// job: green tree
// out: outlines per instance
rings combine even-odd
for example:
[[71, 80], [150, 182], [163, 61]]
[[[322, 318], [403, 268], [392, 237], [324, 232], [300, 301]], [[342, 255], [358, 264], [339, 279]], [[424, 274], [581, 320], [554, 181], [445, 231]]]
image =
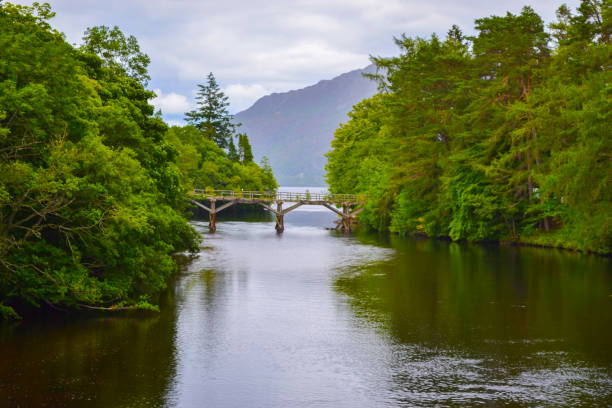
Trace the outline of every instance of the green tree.
[[113, 70], [118, 71], [140, 82], [146, 86], [150, 78], [147, 71], [150, 59], [147, 55], [141, 52], [137, 39], [133, 36], [126, 37], [116, 25], [112, 28], [105, 26], [94, 26], [86, 29], [83, 39], [83, 44], [80, 49], [86, 53], [91, 53], [99, 56], [104, 62], [105, 66]]
[[167, 139], [178, 152], [178, 164], [182, 182], [189, 188], [199, 188], [204, 189], [208, 187], [217, 189], [263, 191], [276, 190], [277, 183], [267, 162], [263, 162], [261, 167], [252, 162], [242, 162], [234, 159], [212, 141], [201, 137], [199, 130], [193, 126], [178, 127], [174, 126], [169, 129]]
[[228, 150], [228, 158], [232, 161], [239, 161], [240, 159], [240, 155], [236, 148], [235, 144], [234, 143], [233, 137], [230, 137], [229, 141]]
[[238, 133], [239, 142], [238, 155], [239, 155], [240, 161], [244, 164], [252, 162], [254, 157], [253, 156], [252, 149], [248, 137], [245, 133]]
[[228, 97], [221, 90], [212, 72], [208, 74], [206, 85], [197, 84], [199, 89], [196, 97], [197, 103], [197, 108], [185, 114], [185, 120], [199, 130], [208, 138], [214, 141], [220, 148], [227, 148], [237, 126], [232, 122], [233, 116], [229, 114], [228, 108], [229, 104]]
[[262, 182], [264, 187], [262, 191], [273, 191], [277, 189], [278, 185], [274, 177], [272, 168], [269, 163], [269, 159], [265, 156], [263, 156], [259, 166], [262, 170]]
[[443, 42], [434, 35], [429, 39], [402, 37], [396, 39], [401, 55], [391, 58], [373, 58], [379, 74], [370, 76], [379, 81], [382, 93], [357, 104], [349, 115], [350, 120], [336, 130], [328, 156], [327, 178], [331, 191], [369, 194], [370, 199], [360, 217], [367, 227], [407, 234], [415, 233], [472, 241], [501, 240], [555, 246], [605, 253], [612, 252], [611, 139], [609, 135], [612, 107], [610, 62], [612, 58], [612, 2], [603, 0], [583, 0], [575, 13], [565, 6], [558, 9], [558, 21], [550, 26], [557, 47], [550, 48], [551, 35], [546, 31], [542, 19], [528, 6], [517, 15], [492, 16], [476, 20], [476, 36], [466, 38], [454, 25]]
[[180, 188], [176, 152], [165, 140], [166, 125], [153, 115], [153, 108], [147, 102], [151, 95], [138, 80], [131, 77], [126, 72], [107, 65], [96, 55], [72, 48], [46, 21], [53, 16], [48, 5], [19, 6], [4, 2], [0, 6], [0, 48], [3, 54], [0, 69], [0, 185], [0, 313], [10, 314], [10, 306], [22, 307], [25, 302], [35, 306], [46, 304], [55, 308], [91, 308], [112, 309], [124, 307], [155, 308], [156, 296], [176, 267], [171, 254], [176, 251], [197, 248], [197, 235], [181, 214], [187, 200]]

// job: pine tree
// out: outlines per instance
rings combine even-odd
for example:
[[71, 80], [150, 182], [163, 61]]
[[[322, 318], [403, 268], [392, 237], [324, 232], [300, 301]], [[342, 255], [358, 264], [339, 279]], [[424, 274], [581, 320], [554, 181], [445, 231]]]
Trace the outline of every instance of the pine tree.
[[251, 145], [250, 145], [247, 134], [242, 133], [238, 134], [239, 140], [239, 154], [240, 160], [243, 164], [246, 163], [252, 162], [254, 157], [252, 151]]
[[196, 97], [197, 103], [197, 108], [185, 114], [185, 120], [197, 128], [208, 138], [212, 140], [221, 148], [228, 148], [237, 125], [232, 122], [233, 116], [229, 114], [227, 107], [229, 106], [228, 97], [221, 90], [212, 72], [208, 76], [206, 85], [198, 84], [199, 90]]
[[240, 159], [240, 157], [237, 150], [232, 137], [229, 138], [228, 152], [227, 156], [230, 160], [234, 162], [238, 162]]

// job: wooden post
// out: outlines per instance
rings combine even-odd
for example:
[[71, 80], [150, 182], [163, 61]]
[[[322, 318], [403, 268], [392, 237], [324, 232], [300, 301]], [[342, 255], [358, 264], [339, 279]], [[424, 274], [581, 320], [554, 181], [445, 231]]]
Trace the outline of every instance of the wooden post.
[[277, 201], [277, 211], [275, 215], [276, 217], [276, 224], [275, 228], [277, 232], [278, 233], [282, 233], [284, 230], [284, 216], [282, 208], [283, 201]]
[[344, 232], [349, 233], [351, 232], [351, 222], [350, 205], [346, 202], [342, 204], [343, 210], [343, 228]]
[[216, 201], [215, 199], [211, 199], [211, 203], [209, 215], [209, 231], [213, 233], [216, 231], [216, 209], [215, 207]]

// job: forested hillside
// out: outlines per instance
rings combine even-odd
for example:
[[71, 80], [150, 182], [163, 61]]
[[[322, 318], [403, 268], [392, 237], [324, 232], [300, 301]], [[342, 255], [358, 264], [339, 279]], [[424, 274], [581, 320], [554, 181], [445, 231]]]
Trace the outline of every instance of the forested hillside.
[[125, 37], [118, 29], [101, 26], [88, 29], [79, 48], [70, 45], [47, 21], [54, 16], [48, 5], [18, 6], [3, 1], [0, 8], [0, 315], [16, 317], [15, 310], [26, 304], [37, 306], [44, 304], [54, 308], [95, 308], [107, 310], [137, 307], [154, 309], [157, 295], [176, 266], [171, 254], [177, 251], [197, 250], [198, 236], [186, 220], [187, 192], [203, 177], [207, 177], [204, 186], [230, 188], [274, 188], [276, 184], [269, 169], [261, 169], [253, 163], [229, 156], [202, 132], [192, 127], [170, 130], [148, 102], [155, 94], [147, 89], [149, 58], [141, 52], [135, 37]]
[[337, 130], [328, 156], [327, 179], [332, 192], [369, 194], [369, 202], [360, 219], [369, 227], [404, 234], [424, 234], [431, 237], [449, 237], [455, 240], [522, 242], [604, 253], [612, 253], [612, 47], [612, 3], [608, 0], [585, 0], [574, 13], [564, 6], [557, 9], [558, 20], [547, 29], [542, 20], [531, 8], [525, 7], [519, 15], [492, 16], [475, 20], [477, 35], [468, 38], [454, 25], [445, 38], [411, 38], [403, 35], [395, 40], [401, 52], [399, 57], [373, 59], [377, 68], [380, 93], [356, 106], [350, 114], [350, 120]]

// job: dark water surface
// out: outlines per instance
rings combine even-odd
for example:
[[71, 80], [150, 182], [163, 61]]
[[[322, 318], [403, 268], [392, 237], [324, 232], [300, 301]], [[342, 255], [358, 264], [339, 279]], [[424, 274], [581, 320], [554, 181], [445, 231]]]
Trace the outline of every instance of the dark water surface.
[[328, 212], [302, 211], [287, 215], [285, 234], [275, 235], [273, 222], [219, 221], [216, 235], [208, 235], [205, 223], [194, 223], [205, 237], [200, 257], [186, 264], [163, 300], [162, 313], [149, 317], [62, 318], [0, 327], [0, 406], [175, 407], [362, 407], [504, 405], [551, 406], [604, 406], [612, 404], [612, 259], [547, 249], [468, 245], [362, 235], [343, 236], [323, 229], [335, 216]]

